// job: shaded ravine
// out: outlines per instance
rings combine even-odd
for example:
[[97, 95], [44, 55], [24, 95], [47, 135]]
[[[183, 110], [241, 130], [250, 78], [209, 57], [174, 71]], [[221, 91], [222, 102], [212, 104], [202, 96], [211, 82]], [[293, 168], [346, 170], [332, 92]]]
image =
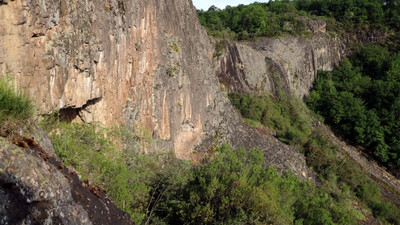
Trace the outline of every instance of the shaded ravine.
[[382, 194], [390, 200], [400, 208], [400, 180], [390, 173], [382, 166], [377, 163], [374, 159], [365, 152], [362, 151], [353, 146], [348, 144], [343, 140], [335, 135], [331, 129], [326, 125], [317, 121], [314, 125], [315, 129], [323, 135], [340, 150], [345, 153], [354, 161], [378, 183], [381, 188]]

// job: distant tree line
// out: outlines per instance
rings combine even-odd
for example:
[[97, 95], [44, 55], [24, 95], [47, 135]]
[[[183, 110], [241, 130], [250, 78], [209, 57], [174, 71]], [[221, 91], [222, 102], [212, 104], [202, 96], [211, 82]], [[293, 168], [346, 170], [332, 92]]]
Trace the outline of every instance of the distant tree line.
[[308, 36], [308, 31], [299, 16], [305, 16], [309, 17], [322, 16], [328, 19], [331, 23], [328, 29], [347, 31], [355, 30], [353, 28], [371, 28], [394, 29], [398, 30], [400, 25], [400, 0], [387, 1], [383, 0], [296, 0], [292, 1], [286, 0], [281, 1], [271, 1], [267, 3], [255, 3], [248, 5], [240, 5], [236, 7], [227, 6], [225, 9], [220, 9], [212, 5], [207, 11], [199, 10], [197, 11], [200, 22], [208, 31], [210, 35], [220, 38], [232, 38], [240, 40], [246, 40], [261, 36], [278, 36], [284, 34]]

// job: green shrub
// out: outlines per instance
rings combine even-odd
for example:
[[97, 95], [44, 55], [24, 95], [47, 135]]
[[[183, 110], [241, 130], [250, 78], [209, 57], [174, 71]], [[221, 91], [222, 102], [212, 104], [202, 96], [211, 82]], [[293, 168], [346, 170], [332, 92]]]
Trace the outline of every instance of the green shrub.
[[230, 93], [229, 97], [233, 105], [240, 110], [244, 118], [261, 122], [261, 124], [275, 130], [277, 133], [277, 138], [283, 142], [289, 144], [299, 147], [303, 145], [307, 140], [308, 135], [311, 133], [311, 119], [307, 110], [303, 103], [295, 97], [280, 91], [280, 96], [276, 99], [268, 94], [260, 97], [258, 96], [234, 93]]
[[215, 50], [213, 54], [213, 58], [219, 58], [224, 52], [226, 48], [228, 43], [225, 41], [219, 41], [214, 44]]
[[166, 72], [169, 77], [173, 77], [175, 76], [177, 71], [178, 71], [178, 68], [175, 66], [170, 66], [172, 67], [168, 68]]
[[172, 50], [174, 50], [176, 52], [180, 51], [179, 50], [179, 46], [175, 44], [174, 44], [170, 46]]
[[[354, 222], [349, 216], [352, 212], [346, 205], [320, 190], [316, 189], [313, 184], [303, 182], [289, 174], [280, 174], [273, 168], [263, 168], [264, 158], [262, 151], [255, 149], [248, 150], [238, 149], [234, 151], [227, 145], [221, 146], [207, 158], [203, 166], [192, 167], [189, 162], [177, 160], [172, 154], [166, 153], [142, 154], [141, 149], [137, 142], [141, 139], [120, 128], [106, 128], [99, 125], [57, 123], [51, 135], [57, 153], [65, 163], [75, 167], [82, 176], [102, 185], [112, 197], [118, 206], [129, 213], [136, 224], [279, 224], [319, 224], [323, 223], [350, 224]], [[130, 142], [130, 146], [125, 146], [117, 140], [125, 139]]]
[[248, 150], [238, 149], [234, 151], [226, 144], [217, 149], [215, 157], [205, 166], [195, 168], [192, 177], [178, 197], [179, 201], [175, 201], [171, 204], [172, 212], [169, 220], [169, 224], [335, 224], [350, 224], [354, 222], [349, 216], [347, 208], [336, 206], [333, 199], [316, 188], [313, 184], [304, 182], [289, 174], [280, 175], [274, 168], [263, 168], [264, 158], [262, 151], [255, 149]]
[[7, 74], [0, 77], [0, 120], [4, 120], [8, 118], [19, 119], [26, 119], [32, 116], [33, 112], [33, 105], [31, 101], [20, 91], [14, 88], [14, 84], [12, 79]]

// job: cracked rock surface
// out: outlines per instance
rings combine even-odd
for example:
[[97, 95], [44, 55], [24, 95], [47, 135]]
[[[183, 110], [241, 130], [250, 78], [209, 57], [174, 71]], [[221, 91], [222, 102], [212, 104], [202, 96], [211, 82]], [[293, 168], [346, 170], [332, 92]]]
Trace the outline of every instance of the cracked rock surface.
[[[24, 92], [36, 102], [38, 113], [45, 114], [58, 111], [70, 121], [76, 120], [86, 122], [97, 121], [107, 125], [118, 123], [125, 125], [134, 132], [147, 132], [155, 141], [155, 146], [144, 146], [149, 148], [174, 150], [177, 157], [183, 159], [191, 159], [194, 150], [206, 152], [218, 143], [229, 142], [233, 148], [242, 147], [248, 148], [257, 147], [265, 151], [267, 165], [275, 165], [280, 171], [289, 170], [302, 177], [309, 178], [304, 158], [298, 151], [278, 142], [273, 136], [260, 135], [247, 126], [233, 108], [221, 87], [215, 72], [214, 48], [206, 32], [200, 24], [191, 0], [155, 0], [139, 1], [109, 0], [87, 1], [51, 0], [14, 0], [0, 6], [0, 72], [10, 72]], [[220, 134], [218, 140], [214, 142], [216, 134]]]
[[[264, 138], [246, 126], [221, 89], [218, 78], [215, 73], [215, 63], [213, 57], [214, 48], [207, 34], [198, 21], [195, 8], [190, 0], [151, 0], [145, 1], [103, 0], [99, 1], [37, 0], [16, 0], [0, 5], [0, 50], [0, 71], [9, 71], [15, 78], [17, 84], [36, 102], [39, 113], [44, 114], [57, 110], [70, 121], [78, 120], [86, 122], [97, 121], [107, 125], [118, 123], [126, 125], [133, 131], [147, 131], [156, 141], [156, 149], [174, 150], [177, 158], [190, 159], [194, 149], [206, 151], [223, 141], [229, 143], [234, 147], [259, 147], [265, 151], [267, 165], [274, 164], [281, 170], [289, 169], [300, 175], [308, 173], [303, 156], [293, 149], [277, 141], [271, 136]], [[217, 133], [222, 134], [217, 143], [212, 141]]]

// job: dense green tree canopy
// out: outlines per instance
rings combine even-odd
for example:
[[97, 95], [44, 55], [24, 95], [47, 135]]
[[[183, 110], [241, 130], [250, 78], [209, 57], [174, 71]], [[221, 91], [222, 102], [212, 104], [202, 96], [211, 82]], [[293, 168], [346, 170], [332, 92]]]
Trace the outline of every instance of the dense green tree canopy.
[[308, 36], [309, 34], [300, 16], [306, 16], [310, 17], [321, 16], [326, 18], [330, 21], [328, 29], [335, 31], [354, 31], [354, 29], [376, 28], [389, 30], [390, 29], [398, 30], [400, 25], [400, 5], [398, 0], [389, 1], [381, 0], [296, 0], [292, 1], [286, 0], [277, 0], [266, 3], [255, 3], [248, 5], [240, 5], [236, 7], [227, 6], [224, 10], [213, 6], [206, 11], [198, 10], [198, 16], [202, 25], [206, 27], [210, 34], [216, 37], [223, 38], [249, 39], [260, 36], [278, 36], [283, 34]]
[[362, 49], [360, 53], [354, 55], [350, 60], [346, 59], [335, 69], [331, 72], [320, 72], [315, 84], [312, 92], [308, 98], [308, 103], [311, 108], [326, 118], [326, 122], [338, 128], [345, 137], [350, 137], [356, 143], [370, 148], [380, 161], [393, 167], [400, 168], [400, 134], [399, 125], [400, 115], [399, 111], [400, 101], [400, 58], [399, 54], [390, 53], [386, 48], [378, 45], [372, 45]]

